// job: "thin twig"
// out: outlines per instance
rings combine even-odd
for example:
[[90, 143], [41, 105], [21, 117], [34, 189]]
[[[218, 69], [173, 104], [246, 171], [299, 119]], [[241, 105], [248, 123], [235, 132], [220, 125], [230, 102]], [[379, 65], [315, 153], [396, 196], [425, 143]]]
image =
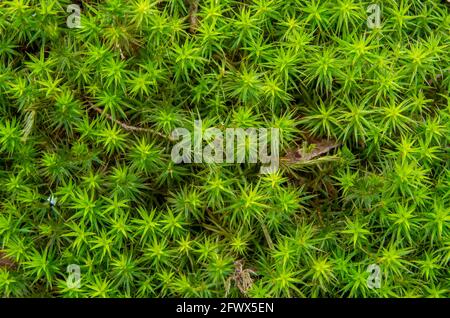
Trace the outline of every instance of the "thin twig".
[[119, 52], [122, 60], [125, 60], [126, 59], [125, 55], [124, 55], [122, 50], [118, 43], [116, 43], [116, 48], [119, 49]]
[[273, 250], [274, 249], [274, 245], [267, 228], [263, 222], [261, 220], [260, 223], [266, 240], [269, 246], [269, 248]]
[[144, 132], [148, 132], [161, 137], [162, 138], [172, 141], [175, 140], [170, 136], [168, 136], [152, 129], [150, 128], [137, 127], [129, 125], [118, 120], [113, 118], [110, 114], [105, 113], [102, 109], [96, 106], [89, 102], [88, 102], [93, 109], [100, 114], [103, 115], [124, 129], [128, 131]]
[[197, 16], [199, 0], [191, 0], [189, 1], [190, 5], [189, 10], [189, 16], [188, 14], [190, 25], [189, 29], [190, 33], [195, 33], [198, 25], [198, 20]]

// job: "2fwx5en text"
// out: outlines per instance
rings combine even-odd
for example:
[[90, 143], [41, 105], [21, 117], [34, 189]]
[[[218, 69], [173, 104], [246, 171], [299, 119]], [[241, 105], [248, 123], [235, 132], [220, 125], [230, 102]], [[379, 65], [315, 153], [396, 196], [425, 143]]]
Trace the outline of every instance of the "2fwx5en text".
[[208, 304], [186, 304], [186, 302], [181, 303], [183, 304], [178, 304], [176, 310], [177, 313], [201, 313], [206, 316], [209, 313], [213, 311], [215, 312], [230, 313], [243, 313], [247, 312], [258, 313], [274, 313], [274, 304], [266, 302], [234, 302], [220, 303], [220, 306], [216, 307], [212, 305]]

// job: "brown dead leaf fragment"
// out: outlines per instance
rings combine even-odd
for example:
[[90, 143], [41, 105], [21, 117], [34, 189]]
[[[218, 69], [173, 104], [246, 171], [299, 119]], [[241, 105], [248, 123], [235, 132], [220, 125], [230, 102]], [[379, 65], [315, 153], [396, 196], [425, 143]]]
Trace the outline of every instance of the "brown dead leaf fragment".
[[244, 295], [246, 295], [248, 290], [252, 287], [253, 283], [253, 279], [251, 278], [251, 274], [256, 275], [256, 272], [250, 269], [243, 269], [243, 262], [240, 260], [234, 262], [235, 270], [233, 274], [229, 277], [225, 283], [225, 298], [228, 294], [231, 286], [231, 281], [234, 281], [236, 286], [240, 291]]
[[0, 268], [7, 268], [11, 269], [15, 267], [16, 265], [11, 259], [7, 258], [7, 256], [2, 252], [0, 252]]
[[302, 148], [294, 149], [287, 152], [286, 156], [281, 158], [291, 164], [296, 163], [309, 161], [322, 155], [339, 146], [339, 144], [332, 140], [327, 140], [323, 139], [325, 140], [320, 140], [312, 143], [308, 145], [305, 142]]

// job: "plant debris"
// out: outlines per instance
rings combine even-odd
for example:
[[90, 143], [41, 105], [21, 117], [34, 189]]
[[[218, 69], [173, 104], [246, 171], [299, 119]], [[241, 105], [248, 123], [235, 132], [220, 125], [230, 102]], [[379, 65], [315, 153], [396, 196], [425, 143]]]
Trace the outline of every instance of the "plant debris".
[[247, 295], [248, 290], [252, 287], [253, 283], [252, 275], [257, 275], [257, 273], [251, 269], [244, 269], [242, 259], [234, 262], [235, 268], [233, 274], [226, 280], [225, 285], [225, 298], [228, 294], [231, 286], [231, 282], [234, 282], [235, 285], [243, 295]]

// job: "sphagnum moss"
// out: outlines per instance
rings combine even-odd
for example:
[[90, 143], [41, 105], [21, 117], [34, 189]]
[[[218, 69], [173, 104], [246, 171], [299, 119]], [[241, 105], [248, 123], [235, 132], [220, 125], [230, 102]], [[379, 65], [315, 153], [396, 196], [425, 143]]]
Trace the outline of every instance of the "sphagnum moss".
[[[80, 28], [69, 28], [68, 0], [16, 0], [0, 2], [0, 245], [0, 295], [7, 297], [40, 296], [65, 297], [400, 297], [448, 297], [450, 293], [450, 191], [449, 6], [443, 1], [268, 0], [237, 1], [231, 0], [184, 1], [120, 0], [77, 2], [80, 7]], [[172, 131], [179, 126], [192, 130], [194, 120], [201, 118], [205, 128], [280, 128], [280, 168], [275, 174], [258, 174], [258, 163], [176, 164], [171, 160]], [[78, 286], [69, 284], [68, 265], [79, 266], [82, 282]], [[370, 267], [380, 269], [381, 283], [375, 286]]]

